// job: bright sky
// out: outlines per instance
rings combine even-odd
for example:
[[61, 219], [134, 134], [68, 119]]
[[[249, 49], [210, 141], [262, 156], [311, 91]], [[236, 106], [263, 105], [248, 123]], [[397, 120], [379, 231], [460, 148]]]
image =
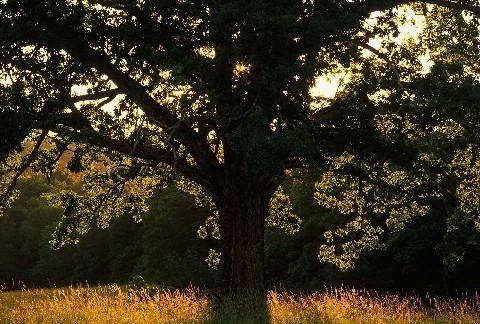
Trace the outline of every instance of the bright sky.
[[[400, 34], [396, 37], [396, 41], [400, 43], [410, 39], [415, 40], [422, 31], [425, 23], [425, 18], [423, 15], [419, 15], [410, 7], [404, 7], [397, 9], [398, 15], [405, 16], [406, 22], [399, 29]], [[342, 71], [334, 74], [323, 75], [317, 78], [315, 86], [311, 90], [311, 95], [315, 97], [328, 98], [333, 98], [341, 86], [342, 82], [348, 81], [348, 71]], [[426, 73], [432, 65], [428, 55], [422, 55], [419, 58], [423, 65]], [[375, 38], [369, 40], [369, 45], [382, 52], [381, 45], [382, 38]], [[366, 22], [366, 24], [375, 25], [376, 19], [381, 15], [380, 11], [372, 14], [371, 16]], [[362, 54], [368, 57], [373, 54], [365, 49]]]

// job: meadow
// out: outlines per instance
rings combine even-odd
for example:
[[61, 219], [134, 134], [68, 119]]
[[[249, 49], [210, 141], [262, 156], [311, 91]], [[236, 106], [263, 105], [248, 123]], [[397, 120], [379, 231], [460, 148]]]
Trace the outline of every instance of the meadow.
[[220, 301], [196, 289], [151, 291], [143, 290], [130, 291], [113, 285], [93, 288], [85, 287], [7, 292], [0, 292], [0, 323], [121, 323], [262, 323], [280, 324], [285, 323], [339, 323], [369, 324], [374, 323], [480, 323], [480, 299], [476, 296], [459, 299], [454, 299], [403, 297], [392, 294], [379, 294], [371, 292], [342, 289], [333, 289], [320, 293], [301, 295], [271, 291], [263, 301], [232, 298]]

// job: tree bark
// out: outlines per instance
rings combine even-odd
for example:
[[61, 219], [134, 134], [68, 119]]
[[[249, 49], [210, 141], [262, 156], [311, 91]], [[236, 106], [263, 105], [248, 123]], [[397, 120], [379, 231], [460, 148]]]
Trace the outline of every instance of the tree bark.
[[225, 183], [222, 200], [219, 207], [221, 237], [222, 235], [222, 260], [221, 277], [224, 293], [235, 294], [244, 292], [255, 293], [264, 293], [264, 273], [264, 223], [268, 212], [269, 202], [268, 190], [258, 181], [238, 175]]

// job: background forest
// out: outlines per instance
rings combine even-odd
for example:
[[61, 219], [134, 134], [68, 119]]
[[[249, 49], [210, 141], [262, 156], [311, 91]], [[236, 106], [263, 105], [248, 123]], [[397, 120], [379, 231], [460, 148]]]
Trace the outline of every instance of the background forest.
[[[145, 280], [171, 288], [183, 288], [189, 285], [211, 288], [218, 282], [218, 271], [207, 263], [211, 247], [218, 246], [218, 241], [210, 236], [202, 239], [199, 234], [210, 211], [196, 206], [194, 197], [176, 189], [174, 185], [169, 185], [151, 201], [150, 210], [141, 222], [137, 222], [127, 214], [117, 219], [106, 229], [96, 228], [87, 233], [76, 245], [67, 245], [58, 249], [52, 249], [52, 235], [62, 214], [61, 210], [49, 205], [46, 198], [50, 192], [78, 187], [78, 177], [63, 169], [54, 174], [50, 182], [41, 177], [31, 175], [19, 184], [20, 198], [0, 221], [0, 281], [8, 288], [61, 286], [82, 282], [93, 284], [120, 283], [129, 284], [141, 275]], [[286, 186], [284, 190], [290, 197], [294, 212], [302, 220], [297, 233], [287, 233], [280, 228], [268, 227], [266, 235], [266, 269], [269, 287], [311, 291], [330, 286], [344, 285], [382, 290], [429, 292], [444, 294], [453, 294], [475, 289], [480, 285], [480, 248], [472, 241], [477, 235], [475, 230], [463, 229], [464, 237], [457, 236], [452, 238], [445, 234], [447, 223], [440, 212], [418, 217], [408, 224], [404, 230], [390, 237], [384, 249], [367, 254], [358, 261], [355, 268], [345, 272], [332, 265], [320, 263], [318, 257], [318, 248], [324, 241], [323, 233], [342, 221], [342, 216], [319, 206], [313, 197], [314, 186], [313, 182], [304, 181]], [[447, 255], [452, 249], [464, 256], [460, 261], [450, 264], [445, 261]]]

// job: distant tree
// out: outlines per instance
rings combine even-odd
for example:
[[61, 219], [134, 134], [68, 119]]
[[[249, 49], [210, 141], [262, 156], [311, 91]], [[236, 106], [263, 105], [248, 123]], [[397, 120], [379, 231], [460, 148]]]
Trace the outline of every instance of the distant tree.
[[[435, 142], [422, 146], [408, 130], [431, 132], [443, 129], [445, 120], [452, 120], [463, 130], [474, 133], [478, 126], [462, 122], [478, 120], [478, 110], [472, 109], [477, 103], [478, 84], [473, 72], [478, 62], [475, 54], [463, 70], [440, 59], [429, 72], [423, 73], [418, 55], [433, 46], [423, 42], [398, 49], [391, 37], [397, 35], [403, 24], [396, 9], [400, 5], [420, 3], [425, 15], [439, 8], [424, 5], [435, 4], [455, 10], [456, 25], [477, 25], [477, 18], [460, 11], [478, 14], [480, 9], [476, 1], [431, 0], [423, 1], [396, 0], [266, 1], [219, 1], [1, 0], [0, 5], [0, 153], [5, 158], [1, 168], [4, 193], [0, 198], [1, 205], [11, 204], [18, 179], [27, 168], [49, 175], [66, 151], [75, 151], [68, 165], [72, 171], [83, 171], [84, 187], [79, 191], [66, 191], [50, 200], [63, 206], [65, 212], [57, 229], [58, 244], [74, 242], [94, 224], [106, 226], [115, 215], [127, 213], [140, 218], [148, 208], [148, 199], [174, 175], [180, 175], [183, 188], [197, 194], [199, 202], [211, 208], [218, 222], [221, 241], [221, 267], [223, 290], [264, 289], [264, 230], [271, 200], [288, 207], [284, 200], [271, 198], [282, 183], [297, 174], [292, 169], [318, 168], [324, 172], [318, 187], [317, 198], [328, 207], [359, 216], [344, 229], [330, 234], [328, 241], [354, 231], [360, 232], [361, 238], [342, 247], [355, 259], [361, 251], [376, 244], [382, 228], [363, 217], [369, 207], [378, 214], [394, 215], [386, 222], [399, 228], [404, 218], [425, 212], [424, 194], [432, 182], [421, 177], [426, 155], [419, 147], [436, 148]], [[350, 80], [334, 98], [316, 98], [310, 94], [317, 76], [346, 70]], [[35, 142], [26, 155], [16, 154], [27, 136]], [[372, 47], [368, 41], [377, 36], [384, 40], [387, 52]], [[324, 246], [322, 250], [323, 259], [335, 262], [333, 246]], [[377, 205], [355, 201], [360, 192], [369, 194]], [[478, 34], [472, 29], [468, 37], [477, 53]], [[340, 258], [341, 265], [348, 267], [352, 262]], [[53, 146], [46, 150], [42, 144], [46, 140]], [[456, 30], [445, 30], [447, 39]], [[372, 18], [372, 12], [385, 12]], [[461, 47], [461, 54], [470, 48]]]

